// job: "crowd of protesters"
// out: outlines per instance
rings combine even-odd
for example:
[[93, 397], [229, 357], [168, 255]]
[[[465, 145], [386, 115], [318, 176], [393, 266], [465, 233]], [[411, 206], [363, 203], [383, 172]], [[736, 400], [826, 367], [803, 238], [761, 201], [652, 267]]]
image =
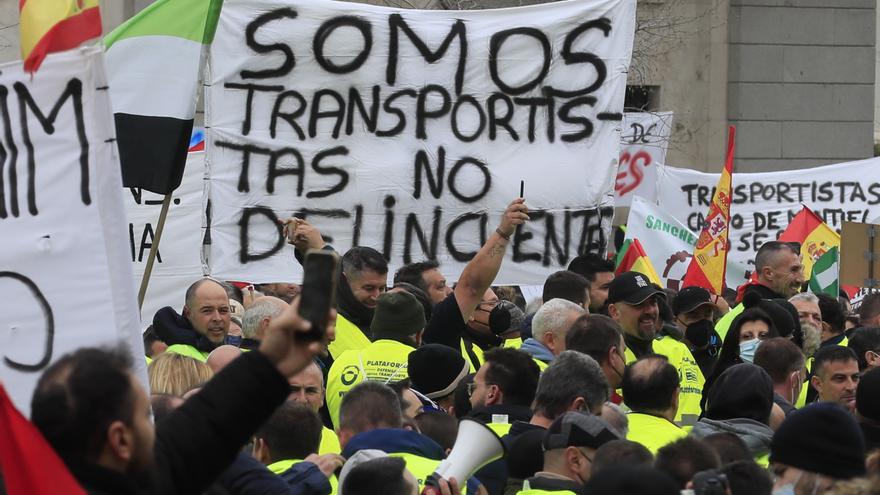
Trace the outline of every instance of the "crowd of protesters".
[[[58, 360], [42, 375], [32, 399], [32, 420], [82, 485], [93, 494], [193, 494], [400, 495], [421, 493], [431, 474], [456, 445], [459, 420], [470, 417], [487, 425], [505, 445], [503, 457], [480, 468], [470, 479], [440, 481], [438, 493], [498, 495], [713, 494], [880, 494], [880, 370], [880, 294], [869, 294], [854, 313], [847, 299], [804, 292], [803, 267], [798, 245], [772, 241], [759, 248], [755, 263], [757, 279], [727, 300], [698, 287], [664, 291], [639, 272], [615, 273], [612, 262], [587, 253], [546, 279], [540, 301], [527, 301], [513, 288], [492, 286], [516, 227], [530, 219], [523, 199], [517, 199], [453, 285], [445, 278], [442, 266], [430, 260], [406, 265], [390, 275], [385, 257], [371, 247], [359, 246], [342, 253], [335, 308], [327, 330], [329, 346], [297, 338], [310, 326], [298, 313], [298, 284], [234, 284], [207, 278], [195, 281], [181, 298], [181, 312], [169, 307], [158, 311], [144, 337], [150, 389], [146, 391], [130, 371], [130, 352], [110, 349], [81, 349]], [[308, 249], [329, 249], [316, 225], [290, 218], [285, 231], [300, 260]]]

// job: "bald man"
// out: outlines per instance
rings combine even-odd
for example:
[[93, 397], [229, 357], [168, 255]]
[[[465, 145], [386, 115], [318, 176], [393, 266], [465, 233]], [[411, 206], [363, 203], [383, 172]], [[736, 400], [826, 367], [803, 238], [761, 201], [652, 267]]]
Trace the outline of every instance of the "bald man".
[[206, 362], [211, 369], [216, 374], [227, 365], [242, 354], [242, 352], [239, 348], [232, 345], [222, 345], [213, 350], [208, 356]]
[[185, 303], [181, 316], [170, 307], [161, 308], [154, 316], [153, 327], [160, 339], [170, 345], [165, 352], [175, 352], [205, 362], [210, 352], [225, 343], [230, 324], [230, 306], [227, 293], [222, 283], [210, 278], [202, 278], [191, 285], [186, 292]]
[[[322, 372], [317, 363], [313, 362], [299, 373], [288, 379], [291, 391], [287, 401], [306, 404], [318, 413], [324, 402], [325, 392]], [[340, 454], [341, 448], [336, 433], [324, 425], [318, 455], [331, 454]]]

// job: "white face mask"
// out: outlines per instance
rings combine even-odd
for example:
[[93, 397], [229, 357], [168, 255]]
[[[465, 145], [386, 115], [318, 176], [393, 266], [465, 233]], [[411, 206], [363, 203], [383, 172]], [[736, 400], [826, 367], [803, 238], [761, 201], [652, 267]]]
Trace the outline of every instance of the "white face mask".
[[757, 338], [746, 341], [739, 343], [740, 351], [740, 357], [744, 362], [753, 363], [756, 350], [761, 342]]

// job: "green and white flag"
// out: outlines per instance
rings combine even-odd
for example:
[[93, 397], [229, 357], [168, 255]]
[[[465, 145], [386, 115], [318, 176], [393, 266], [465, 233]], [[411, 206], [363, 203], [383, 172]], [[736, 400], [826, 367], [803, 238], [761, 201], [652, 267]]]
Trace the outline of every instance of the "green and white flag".
[[839, 296], [839, 252], [837, 247], [833, 247], [824, 254], [815, 262], [809, 284], [810, 291], [814, 293], [824, 293], [835, 297]]
[[222, 0], [158, 0], [104, 37], [106, 69], [116, 125], [117, 137], [124, 186], [142, 188], [165, 195], [177, 188], [181, 181], [191, 134], [203, 69], [207, 59], [207, 50], [213, 39], [222, 6]]

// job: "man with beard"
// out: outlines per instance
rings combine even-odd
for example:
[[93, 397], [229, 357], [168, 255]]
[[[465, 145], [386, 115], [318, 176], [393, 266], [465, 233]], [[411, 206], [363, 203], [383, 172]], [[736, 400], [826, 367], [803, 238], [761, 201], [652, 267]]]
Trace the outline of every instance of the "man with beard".
[[297, 336], [309, 329], [309, 323], [299, 317], [296, 307], [292, 307], [274, 322], [259, 350], [246, 353], [234, 361], [177, 409], [166, 416], [155, 428], [151, 420], [150, 402], [143, 388], [132, 372], [127, 352], [85, 348], [59, 358], [39, 379], [31, 403], [31, 420], [64, 462], [82, 487], [93, 494], [169, 494], [202, 493], [234, 459], [254, 432], [289, 395], [288, 378], [307, 366], [322, 346], [317, 342], [305, 342]]
[[686, 345], [667, 335], [657, 338], [657, 329], [660, 325], [659, 316], [658, 298], [665, 298], [665, 293], [653, 286], [645, 275], [638, 272], [625, 272], [614, 279], [609, 286], [608, 305], [609, 315], [620, 324], [625, 336], [627, 365], [643, 355], [655, 353], [665, 356], [678, 372], [680, 379], [679, 405], [675, 417], [675, 423], [685, 428], [695, 425], [701, 413], [700, 403], [705, 379], [691, 352]]
[[170, 307], [161, 308], [154, 316], [153, 327], [157, 335], [169, 346], [166, 351], [181, 354], [205, 362], [209, 353], [217, 347], [225, 343], [230, 323], [230, 306], [226, 290], [219, 282], [210, 278], [203, 278], [192, 284], [186, 291], [185, 304], [182, 315], [178, 314]]

